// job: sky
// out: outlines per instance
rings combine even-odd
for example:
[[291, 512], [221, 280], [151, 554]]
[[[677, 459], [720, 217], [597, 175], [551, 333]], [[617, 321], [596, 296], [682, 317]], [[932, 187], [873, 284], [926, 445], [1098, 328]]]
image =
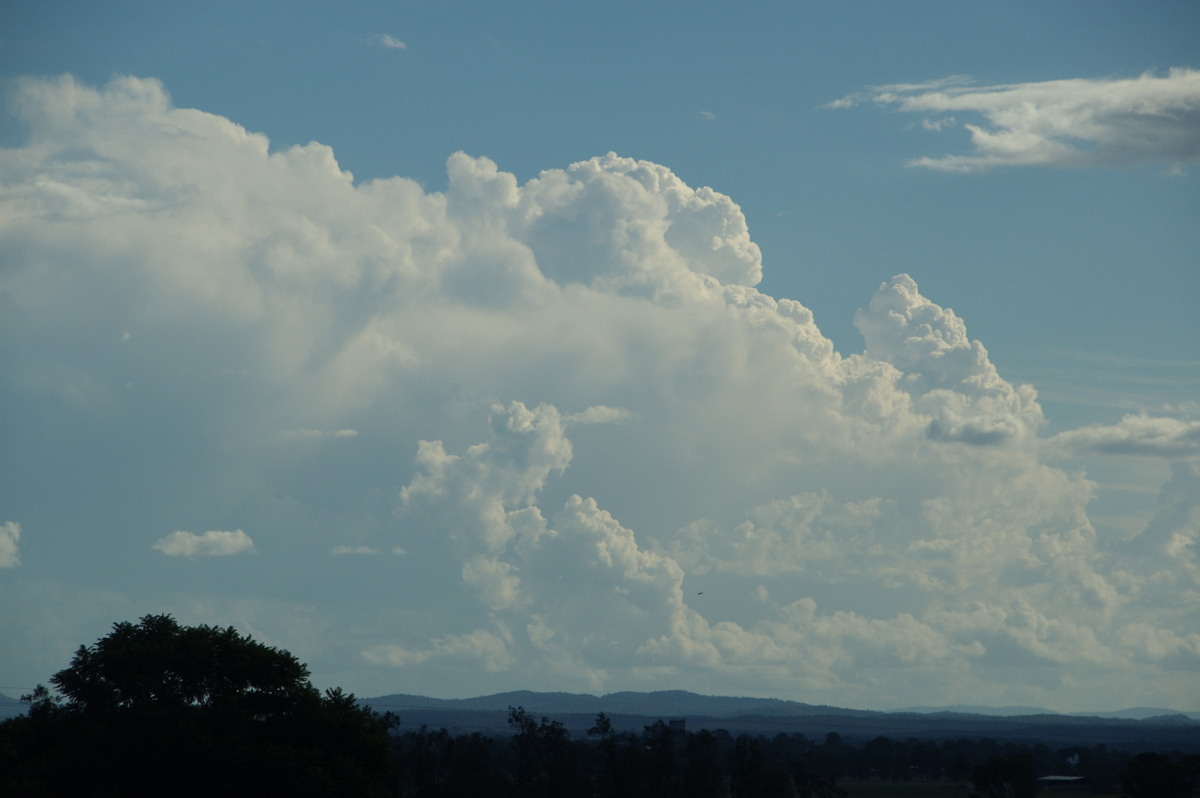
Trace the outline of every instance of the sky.
[[0, 3], [0, 693], [27, 692], [118, 622], [167, 611], [182, 622], [231, 625], [308, 663], [315, 684], [372, 696], [401, 692], [459, 698], [519, 689], [589, 692], [677, 689], [876, 709], [963, 704], [1099, 711], [1138, 706], [1200, 711], [1200, 67], [1200, 6], [1190, 2], [660, 2], [43, 3]]

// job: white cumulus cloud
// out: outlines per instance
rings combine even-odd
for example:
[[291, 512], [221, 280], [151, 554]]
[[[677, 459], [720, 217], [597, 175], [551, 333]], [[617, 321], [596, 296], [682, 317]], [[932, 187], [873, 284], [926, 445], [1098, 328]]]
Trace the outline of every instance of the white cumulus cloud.
[[254, 552], [254, 544], [250, 537], [240, 529], [229, 531], [220, 531], [212, 530], [199, 534], [183, 531], [175, 531], [157, 541], [152, 548], [170, 556], [183, 556], [191, 558], [206, 556], [226, 556]]
[[946, 171], [970, 172], [997, 166], [1032, 165], [1067, 167], [1107, 166], [1146, 162], [1168, 163], [1176, 166], [1200, 161], [1200, 70], [1176, 67], [1163, 76], [1147, 73], [1131, 78], [1069, 79], [976, 87], [968, 78], [955, 77], [924, 84], [899, 84], [876, 87], [831, 103], [836, 108], [870, 102], [905, 112], [923, 114], [922, 127], [936, 132], [955, 127], [958, 119], [946, 113], [981, 115], [986, 124], [961, 123], [969, 133], [974, 154], [918, 158], [912, 164]]

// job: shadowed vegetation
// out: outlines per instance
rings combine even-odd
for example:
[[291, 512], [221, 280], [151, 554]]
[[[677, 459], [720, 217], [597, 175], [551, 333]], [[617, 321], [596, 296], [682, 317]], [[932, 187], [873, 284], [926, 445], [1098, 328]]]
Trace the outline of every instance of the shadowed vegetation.
[[[93, 646], [80, 646], [68, 666], [28, 696], [29, 714], [0, 723], [0, 796], [241, 795], [459, 797], [478, 796], [619, 798], [906, 798], [934, 795], [958, 798], [1107, 795], [1135, 798], [1192, 798], [1200, 762], [1194, 751], [1125, 753], [1101, 745], [1059, 748], [987, 739], [846, 739], [831, 731], [819, 743], [800, 733], [734, 736], [722, 729], [686, 731], [683, 723], [656, 721], [636, 731], [620, 730], [601, 712], [585, 737], [573, 739], [562, 722], [509, 706], [507, 735], [459, 734], [426, 726], [398, 732], [399, 718], [375, 714], [338, 688], [321, 693], [309, 683], [309, 670], [291, 654], [259, 643], [231, 628], [181, 626], [168, 615], [147, 615], [138, 623], [119, 623]], [[1080, 779], [1043, 789], [1038, 777], [1049, 773]]]

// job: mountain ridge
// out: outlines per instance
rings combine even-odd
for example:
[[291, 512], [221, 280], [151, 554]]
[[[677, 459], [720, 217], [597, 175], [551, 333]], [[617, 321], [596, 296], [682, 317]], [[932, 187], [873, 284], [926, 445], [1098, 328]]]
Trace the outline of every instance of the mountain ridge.
[[1133, 722], [1149, 720], [1172, 722], [1200, 721], [1200, 712], [1183, 712], [1164, 708], [1136, 707], [1111, 711], [1062, 713], [1038, 707], [1015, 706], [991, 707], [980, 705], [921, 706], [890, 710], [869, 710], [812, 704], [777, 698], [705, 695], [683, 690], [642, 691], [621, 691], [597, 695], [585, 693], [543, 692], [521, 690], [457, 699], [442, 698], [400, 693], [360, 699], [363, 703], [382, 709], [424, 709], [448, 711], [507, 711], [508, 707], [520, 706], [532, 713], [594, 714], [598, 713], [649, 716], [698, 716], [710, 718], [757, 717], [797, 717], [830, 716], [864, 718], [888, 716], [972, 716], [1002, 719], [1051, 718], [1067, 723], [1093, 719]]

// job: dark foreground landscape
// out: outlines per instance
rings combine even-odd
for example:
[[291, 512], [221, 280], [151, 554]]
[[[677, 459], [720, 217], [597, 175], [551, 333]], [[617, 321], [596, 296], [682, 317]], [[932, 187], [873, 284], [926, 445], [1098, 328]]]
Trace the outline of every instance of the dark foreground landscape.
[[519, 692], [456, 700], [397, 694], [363, 701], [366, 706], [400, 714], [397, 761], [409, 795], [503, 794], [506, 789], [523, 795], [776, 796], [871, 798], [917, 798], [921, 796], [1052, 796], [1123, 795], [1140, 798], [1194, 795], [1200, 756], [1200, 722], [1182, 713], [1136, 718], [1039, 714], [1000, 716], [963, 712], [872, 712], [765, 699], [703, 696], [681, 691], [595, 695]]
[[1144, 750], [1177, 748], [1200, 754], [1200, 720], [1191, 715], [1150, 709], [1096, 715], [1068, 715], [1032, 710], [1027, 713], [988, 714], [952, 710], [886, 712], [813, 705], [776, 699], [700, 695], [684, 691], [624, 692], [600, 695], [519, 691], [467, 699], [440, 699], [398, 693], [359, 701], [376, 711], [398, 713], [406, 727], [425, 725], [458, 733], [507, 734], [509, 707], [521, 706], [530, 713], [558, 720], [573, 737], [585, 736], [597, 714], [604, 713], [618, 731], [637, 731], [658, 720], [680, 719], [688, 729], [723, 729], [735, 735], [743, 733], [772, 736], [781, 733], [821, 738], [833, 732], [849, 740], [868, 740], [878, 736], [943, 740], [967, 737], [1022, 743], [1098, 745]]
[[455, 701], [400, 694], [360, 700], [335, 688], [322, 693], [310, 684], [307, 668], [288, 652], [264, 646], [230, 628], [182, 627], [169, 616], [145, 616], [138, 624], [121, 623], [94, 645], [80, 647], [68, 667], [50, 677], [51, 688], [39, 686], [21, 703], [0, 702], [8, 718], [0, 724], [0, 796], [252, 796], [567, 796], [627, 798], [901, 798], [936, 797], [1027, 798], [1039, 794], [1060, 796], [1109, 795], [1131, 798], [1192, 798], [1200, 766], [1200, 722], [1189, 715], [1125, 712], [1143, 717], [1081, 717], [1041, 713], [997, 717], [971, 712], [871, 712], [764, 699], [702, 696], [680, 691], [591, 695], [518, 692]]

